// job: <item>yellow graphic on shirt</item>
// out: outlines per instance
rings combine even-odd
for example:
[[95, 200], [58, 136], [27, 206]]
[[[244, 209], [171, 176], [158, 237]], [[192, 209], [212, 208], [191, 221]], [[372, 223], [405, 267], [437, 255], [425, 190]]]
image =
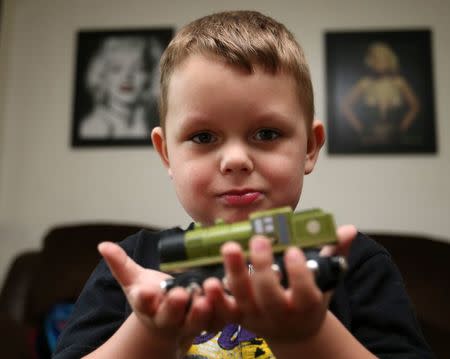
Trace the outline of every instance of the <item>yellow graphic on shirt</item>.
[[226, 328], [208, 340], [191, 346], [185, 358], [188, 359], [274, 359], [275, 357], [264, 340], [253, 335], [253, 339], [247, 335], [242, 340], [238, 337], [241, 332], [241, 326], [235, 326], [233, 335], [226, 340], [224, 340], [224, 333], [226, 330], [230, 331], [231, 328]]

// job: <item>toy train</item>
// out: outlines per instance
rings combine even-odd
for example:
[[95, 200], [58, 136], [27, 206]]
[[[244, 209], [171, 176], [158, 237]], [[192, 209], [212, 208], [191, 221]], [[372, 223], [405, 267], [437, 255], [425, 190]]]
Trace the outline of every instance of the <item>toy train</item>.
[[303, 249], [307, 258], [307, 266], [314, 272], [316, 283], [321, 290], [325, 291], [334, 287], [345, 272], [347, 266], [345, 258], [340, 256], [321, 257], [318, 252], [321, 246], [337, 243], [336, 230], [332, 215], [316, 209], [294, 213], [289, 206], [275, 209], [255, 212], [250, 215], [248, 220], [229, 224], [219, 220], [215, 225], [206, 227], [196, 224], [192, 230], [160, 239], [159, 244], [160, 270], [173, 274], [173, 278], [165, 281], [161, 284], [162, 288], [167, 291], [174, 287], [179, 286], [191, 289], [200, 287], [205, 279], [212, 276], [223, 279], [224, 273], [220, 248], [226, 241], [235, 241], [241, 245], [246, 255], [248, 255], [248, 244], [251, 237], [256, 234], [268, 237], [272, 242], [272, 247], [275, 261], [272, 268], [279, 273], [281, 282], [286, 288], [288, 284], [283, 261], [283, 253], [289, 246], [296, 246]]

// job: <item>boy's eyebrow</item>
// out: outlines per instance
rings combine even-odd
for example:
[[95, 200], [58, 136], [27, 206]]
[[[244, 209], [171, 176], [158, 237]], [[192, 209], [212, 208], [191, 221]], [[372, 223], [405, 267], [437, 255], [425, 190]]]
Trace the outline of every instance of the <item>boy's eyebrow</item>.
[[292, 118], [292, 113], [286, 114], [280, 111], [269, 111], [260, 115], [256, 115], [255, 118], [261, 121], [288, 121]]
[[[212, 120], [210, 116], [199, 114], [190, 114], [192, 115], [183, 116], [182, 122], [181, 120], [175, 130], [175, 136], [180, 137], [180, 138], [189, 134], [199, 131], [207, 131], [217, 129], [217, 126], [226, 125], [226, 121], [221, 121], [217, 122]], [[255, 128], [259, 126], [271, 128], [270, 127], [283, 129], [286, 131], [292, 130], [292, 126], [295, 126], [291, 116], [278, 111], [269, 111], [259, 115], [252, 115], [254, 119], [252, 127]], [[295, 119], [295, 124], [300, 121], [304, 121], [303, 113], [299, 119]]]
[[[202, 125], [206, 127], [211, 124], [211, 116], [209, 116], [198, 114], [183, 116], [183, 120], [181, 121], [180, 128], [193, 126], [193, 125], [202, 127]], [[288, 120], [292, 117], [285, 114], [280, 111], [268, 111], [259, 115], [257, 114], [252, 114], [252, 117], [256, 120], [261, 121], [268, 120], [266, 121], [277, 120]], [[212, 116], [216, 118], [219, 116]]]
[[206, 116], [195, 114], [196, 115], [191, 115], [183, 116], [182, 120], [177, 127], [177, 132], [181, 133], [182, 132], [188, 131], [191, 129], [208, 128], [211, 124], [211, 123], [210, 119]]

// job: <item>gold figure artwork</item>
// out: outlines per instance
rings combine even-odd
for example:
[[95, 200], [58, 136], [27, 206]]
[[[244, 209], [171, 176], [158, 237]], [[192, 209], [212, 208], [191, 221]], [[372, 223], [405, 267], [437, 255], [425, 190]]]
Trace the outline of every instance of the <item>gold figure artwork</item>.
[[[398, 57], [390, 46], [383, 42], [375, 42], [370, 44], [365, 57], [365, 63], [371, 71], [371, 75], [364, 76], [352, 86], [342, 101], [341, 110], [344, 117], [355, 131], [361, 136], [362, 144], [377, 144], [390, 143], [400, 134], [406, 133], [416, 118], [420, 108], [420, 102], [408, 81], [400, 72], [400, 67]], [[363, 116], [354, 109], [357, 105], [365, 107], [367, 116]]]

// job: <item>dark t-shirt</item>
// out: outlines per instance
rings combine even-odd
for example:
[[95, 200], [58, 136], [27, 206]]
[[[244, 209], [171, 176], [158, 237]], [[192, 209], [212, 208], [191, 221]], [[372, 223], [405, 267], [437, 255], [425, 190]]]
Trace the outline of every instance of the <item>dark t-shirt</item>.
[[[329, 308], [343, 324], [367, 349], [380, 358], [432, 358], [433, 356], [423, 337], [399, 272], [385, 249], [369, 238], [359, 233], [352, 245], [348, 260], [349, 269], [345, 277], [336, 288]], [[60, 359], [79, 358], [93, 351], [111, 337], [130, 314], [131, 310], [121, 289], [109, 270], [106, 263], [102, 260], [89, 279], [77, 302], [73, 313], [60, 338], [54, 358]], [[178, 227], [170, 230], [154, 233], [143, 230], [129, 237], [120, 243], [130, 257], [144, 268], [159, 269], [157, 250], [159, 238], [182, 231]], [[238, 344], [241, 351], [249, 347], [243, 344], [259, 342], [255, 336], [237, 326], [227, 326], [219, 336], [208, 335], [195, 339], [198, 341], [213, 340], [221, 346], [221, 350], [236, 350]], [[257, 351], [264, 350], [258, 347]]]

